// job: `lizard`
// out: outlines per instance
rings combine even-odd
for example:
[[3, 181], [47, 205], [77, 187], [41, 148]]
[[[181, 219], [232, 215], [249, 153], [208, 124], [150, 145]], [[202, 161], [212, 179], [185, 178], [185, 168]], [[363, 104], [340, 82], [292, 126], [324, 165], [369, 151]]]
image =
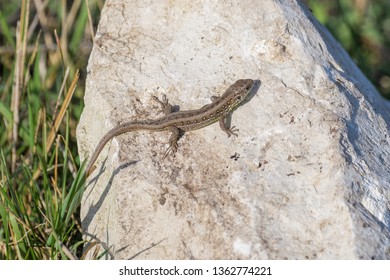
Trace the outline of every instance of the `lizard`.
[[177, 150], [178, 146], [177, 142], [180, 135], [180, 131], [188, 131], [200, 129], [218, 121], [221, 129], [230, 137], [231, 135], [238, 136], [236, 132], [239, 130], [234, 127], [229, 127], [226, 122], [227, 115], [236, 108], [242, 102], [252, 89], [255, 83], [252, 79], [240, 79], [233, 84], [220, 96], [211, 96], [211, 103], [204, 106], [199, 109], [184, 111], [172, 112], [172, 106], [167, 99], [165, 94], [161, 101], [155, 96], [152, 97], [161, 107], [164, 116], [154, 120], [134, 121], [129, 121], [114, 127], [103, 136], [97, 145], [86, 167], [86, 176], [88, 177], [94, 170], [94, 164], [106, 144], [113, 138], [127, 132], [140, 130], [157, 131], [170, 131], [171, 135], [169, 141], [169, 147], [164, 154], [164, 158], [170, 153], [174, 154]]

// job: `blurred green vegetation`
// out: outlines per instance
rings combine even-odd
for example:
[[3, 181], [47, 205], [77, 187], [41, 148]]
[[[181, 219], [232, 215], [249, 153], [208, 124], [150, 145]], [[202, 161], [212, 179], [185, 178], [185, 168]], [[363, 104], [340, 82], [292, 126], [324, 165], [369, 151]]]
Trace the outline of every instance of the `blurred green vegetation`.
[[355, 61], [360, 68], [376, 87], [383, 96], [390, 100], [390, 0], [376, 0], [372, 1], [366, 0], [339, 0], [335, 1], [319, 0], [305, 0], [306, 4], [310, 8], [314, 15], [321, 23], [327, 27], [334, 36], [341, 44]]

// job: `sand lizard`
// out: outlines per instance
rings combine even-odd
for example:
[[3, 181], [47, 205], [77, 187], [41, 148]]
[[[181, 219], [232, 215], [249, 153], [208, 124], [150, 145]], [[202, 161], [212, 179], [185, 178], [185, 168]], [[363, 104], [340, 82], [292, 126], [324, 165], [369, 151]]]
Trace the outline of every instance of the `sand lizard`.
[[235, 127], [229, 127], [226, 123], [226, 116], [239, 105], [245, 98], [251, 90], [255, 82], [250, 79], [242, 79], [237, 81], [233, 84], [224, 92], [222, 96], [211, 96], [212, 103], [206, 105], [199, 109], [186, 111], [172, 112], [172, 106], [168, 101], [164, 94], [161, 102], [157, 97], [153, 97], [160, 105], [165, 116], [155, 120], [135, 121], [126, 122], [115, 127], [108, 131], [99, 142], [92, 155], [86, 168], [86, 175], [89, 176], [93, 171], [93, 166], [99, 155], [104, 147], [112, 138], [127, 132], [139, 130], [160, 131], [169, 131], [172, 133], [169, 141], [170, 146], [165, 153], [164, 157], [170, 153], [174, 154], [177, 150], [180, 131], [187, 131], [199, 129], [218, 121], [221, 128], [229, 137], [233, 135], [237, 136]]

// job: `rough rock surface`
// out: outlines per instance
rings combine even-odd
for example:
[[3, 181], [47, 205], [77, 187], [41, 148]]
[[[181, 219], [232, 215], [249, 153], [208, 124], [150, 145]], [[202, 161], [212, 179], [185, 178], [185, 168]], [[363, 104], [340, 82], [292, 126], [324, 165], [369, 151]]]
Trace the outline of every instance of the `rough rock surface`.
[[100, 156], [83, 200], [82, 214], [85, 239], [99, 241], [103, 249], [110, 248], [107, 258], [128, 259], [390, 259], [390, 188], [389, 107], [326, 29], [319, 24], [302, 4], [292, 0], [231, 1], [119, 1], [108, 0], [104, 7], [94, 48], [89, 61], [85, 107], [78, 129], [79, 151], [84, 158], [91, 154], [99, 140], [110, 128], [124, 121], [158, 117], [158, 108], [150, 96], [166, 94], [172, 103], [180, 105], [180, 110], [195, 109], [209, 103], [210, 96], [221, 94], [234, 81], [241, 78], [260, 80], [257, 88], [247, 102], [233, 113], [231, 123], [240, 129], [238, 138], [227, 138], [216, 124], [197, 131], [186, 133], [180, 140], [176, 157], [162, 158], [169, 138], [169, 133], [132, 132], [117, 137], [107, 145]]

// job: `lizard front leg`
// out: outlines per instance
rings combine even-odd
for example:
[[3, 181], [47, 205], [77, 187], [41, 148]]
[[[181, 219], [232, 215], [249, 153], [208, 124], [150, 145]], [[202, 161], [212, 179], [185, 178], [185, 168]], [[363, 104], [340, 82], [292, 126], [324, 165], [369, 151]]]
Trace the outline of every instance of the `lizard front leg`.
[[178, 146], [177, 142], [179, 138], [180, 134], [180, 130], [176, 127], [174, 126], [170, 126], [167, 128], [171, 133], [171, 135], [169, 141], [169, 146], [165, 153], [163, 158], [166, 158], [170, 152], [173, 156], [176, 153]]
[[[222, 115], [219, 119], [219, 123], [220, 127], [227, 135], [229, 138], [232, 134], [233, 135], [237, 137], [238, 135], [239, 134], [235, 133], [239, 131], [239, 129], [236, 129], [234, 126], [230, 128], [227, 124], [226, 121], [226, 115]], [[221, 98], [218, 96], [211, 96], [211, 100], [214, 102], [218, 101]]]
[[239, 135], [235, 132], [237, 132], [240, 130], [234, 127], [236, 126], [234, 126], [230, 128], [226, 123], [226, 116], [224, 116], [224, 115], [219, 118], [219, 123], [220, 127], [227, 135], [229, 138], [232, 134], [233, 135], [237, 137]]

